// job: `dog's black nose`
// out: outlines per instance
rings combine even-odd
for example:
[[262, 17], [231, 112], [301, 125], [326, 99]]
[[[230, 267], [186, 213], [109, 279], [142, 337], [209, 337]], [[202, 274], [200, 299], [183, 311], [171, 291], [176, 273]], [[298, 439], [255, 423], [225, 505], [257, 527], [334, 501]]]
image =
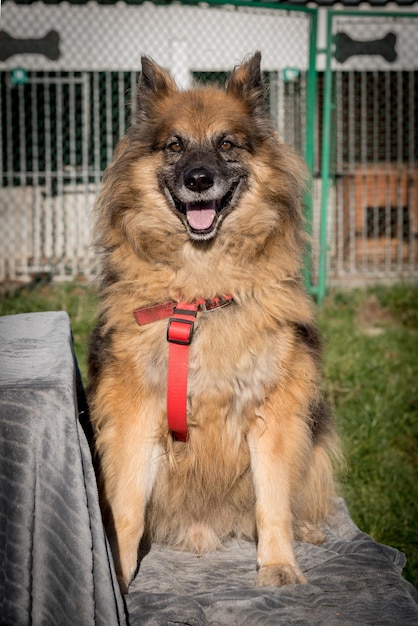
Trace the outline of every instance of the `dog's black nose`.
[[189, 190], [197, 192], [202, 192], [208, 189], [213, 186], [214, 182], [213, 176], [211, 172], [204, 168], [196, 168], [191, 170], [185, 175], [184, 182], [185, 185]]

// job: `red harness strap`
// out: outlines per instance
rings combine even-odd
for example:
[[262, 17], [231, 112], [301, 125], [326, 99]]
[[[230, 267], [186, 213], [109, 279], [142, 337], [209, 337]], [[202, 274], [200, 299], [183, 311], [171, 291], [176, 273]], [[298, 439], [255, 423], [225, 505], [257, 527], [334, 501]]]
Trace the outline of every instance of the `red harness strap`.
[[194, 324], [198, 311], [210, 311], [230, 304], [233, 299], [231, 295], [223, 296], [217, 296], [210, 300], [198, 299], [193, 303], [176, 302], [172, 301], [135, 310], [134, 315], [138, 324], [142, 325], [169, 317], [167, 332], [167, 340], [169, 344], [167, 392], [167, 415], [169, 428], [175, 438], [181, 441], [187, 441], [188, 436], [187, 421], [187, 390], [188, 368], [188, 349], [193, 337]]
[[188, 349], [193, 337], [194, 324], [199, 304], [188, 304], [181, 302], [176, 305], [173, 316], [169, 320], [167, 331], [167, 339], [169, 343], [168, 368], [168, 380], [167, 409], [168, 425], [174, 437], [181, 441], [187, 441], [188, 434], [187, 423], [187, 390], [188, 368]]

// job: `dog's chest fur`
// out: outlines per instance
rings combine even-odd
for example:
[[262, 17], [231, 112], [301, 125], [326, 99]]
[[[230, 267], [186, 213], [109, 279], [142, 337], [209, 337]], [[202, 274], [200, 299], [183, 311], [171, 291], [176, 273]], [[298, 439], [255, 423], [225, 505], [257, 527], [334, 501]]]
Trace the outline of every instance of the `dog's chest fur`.
[[[269, 387], [277, 382], [280, 375], [280, 362], [287, 351], [288, 340], [262, 323], [261, 315], [254, 324], [254, 315], [249, 319], [242, 307], [235, 302], [223, 309], [198, 313], [192, 342], [188, 350], [188, 417], [193, 425], [202, 411], [202, 404], [213, 402], [216, 406], [224, 408], [229, 419], [237, 417], [243, 420], [248, 411], [254, 412], [257, 406], [262, 403]], [[153, 341], [146, 341], [148, 348], [147, 354], [142, 353], [140, 337], [137, 360], [141, 376], [145, 378], [146, 384], [158, 389], [165, 398], [167, 391], [167, 381], [168, 343], [166, 339], [166, 321], [161, 321], [142, 329]], [[246, 338], [244, 343], [242, 337]]]

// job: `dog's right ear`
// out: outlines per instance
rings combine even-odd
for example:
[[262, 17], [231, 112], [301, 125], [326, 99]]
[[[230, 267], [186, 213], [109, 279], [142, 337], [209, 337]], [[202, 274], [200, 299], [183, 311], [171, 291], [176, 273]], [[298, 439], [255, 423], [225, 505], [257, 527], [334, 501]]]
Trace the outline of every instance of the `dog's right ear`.
[[155, 103], [169, 96], [176, 91], [176, 85], [170, 74], [156, 63], [150, 57], [144, 56], [141, 59], [142, 69], [137, 91], [136, 101], [137, 107], [137, 113], [139, 117], [143, 116], [147, 117], [153, 110]]
[[265, 101], [265, 91], [261, 69], [261, 53], [258, 51], [251, 56], [244, 60], [241, 65], [234, 68], [231, 73], [227, 82], [226, 91], [229, 93], [247, 101], [253, 113], [262, 117], [266, 114]]

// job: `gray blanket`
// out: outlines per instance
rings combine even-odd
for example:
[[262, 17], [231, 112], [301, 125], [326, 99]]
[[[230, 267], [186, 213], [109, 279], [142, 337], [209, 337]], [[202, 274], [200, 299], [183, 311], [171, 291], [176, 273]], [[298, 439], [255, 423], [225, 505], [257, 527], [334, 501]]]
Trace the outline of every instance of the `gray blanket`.
[[306, 544], [296, 544], [297, 558], [308, 580], [308, 585], [293, 585], [281, 588], [255, 588], [255, 547], [252, 543], [234, 541], [222, 552], [201, 557], [177, 552], [161, 546], [154, 546], [143, 560], [139, 573], [131, 587], [127, 602], [130, 614], [142, 616], [134, 623], [147, 625], [174, 624], [232, 626], [319, 624], [329, 626], [336, 624], [418, 625], [417, 593], [400, 575], [406, 558], [397, 550], [376, 543], [353, 524], [342, 499], [336, 502], [337, 508], [327, 532], [327, 542], [319, 547]]
[[178, 624], [224, 626], [266, 624], [380, 624], [418, 625], [418, 593], [401, 576], [406, 558], [396, 550], [376, 543], [353, 524], [343, 500], [336, 501], [336, 510], [327, 530], [327, 542], [321, 547], [304, 544], [296, 545], [297, 557], [308, 580], [308, 585], [257, 589], [255, 583], [255, 545], [234, 540], [222, 551], [202, 557], [156, 545], [145, 555], [128, 595], [122, 598], [115, 582], [114, 570], [100, 516], [95, 476], [88, 444], [89, 435], [82, 389], [73, 352], [68, 316], [61, 312], [0, 317], [0, 624], [5, 625], [88, 625], [92, 624], [171, 625]]

